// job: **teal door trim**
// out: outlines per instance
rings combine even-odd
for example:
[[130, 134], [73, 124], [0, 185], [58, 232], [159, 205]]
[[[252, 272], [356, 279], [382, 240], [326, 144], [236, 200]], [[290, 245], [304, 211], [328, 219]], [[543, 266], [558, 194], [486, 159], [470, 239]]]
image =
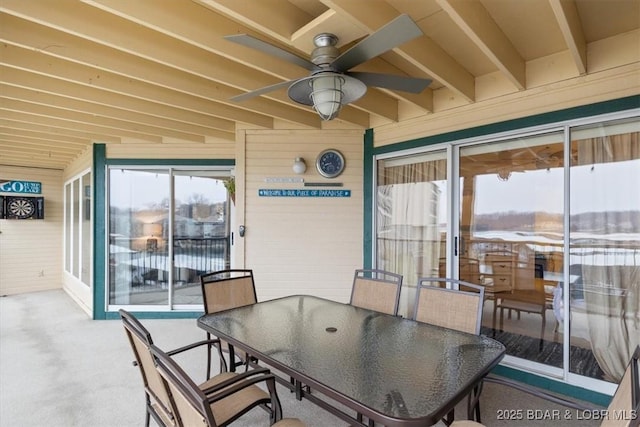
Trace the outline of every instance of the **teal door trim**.
[[[396, 143], [380, 147], [374, 147], [374, 129], [368, 129], [363, 137], [364, 151], [364, 175], [363, 179], [364, 199], [364, 215], [363, 222], [364, 238], [363, 265], [371, 267], [371, 263], [374, 258], [373, 250], [375, 235], [374, 225], [375, 201], [373, 185], [375, 181], [376, 167], [374, 163], [374, 155], [390, 153], [442, 143], [511, 131], [550, 124], [636, 109], [640, 108], [640, 95], [633, 96], [550, 112], [492, 124], [435, 135]], [[611, 399], [608, 395], [589, 390], [545, 377], [508, 367], [498, 366], [493, 372], [507, 377], [579, 399], [591, 402], [606, 407]]]
[[[107, 171], [109, 166], [159, 166], [163, 167], [180, 166], [196, 167], [201, 166], [227, 166], [232, 167], [236, 164], [234, 159], [128, 159], [106, 158], [106, 144], [93, 144], [93, 161], [94, 211], [94, 260], [93, 281], [94, 285], [93, 292], [93, 320], [116, 319], [120, 318], [118, 312], [107, 312], [107, 256], [107, 205]], [[202, 311], [146, 311], [134, 313], [142, 318], [194, 318], [202, 315]]]

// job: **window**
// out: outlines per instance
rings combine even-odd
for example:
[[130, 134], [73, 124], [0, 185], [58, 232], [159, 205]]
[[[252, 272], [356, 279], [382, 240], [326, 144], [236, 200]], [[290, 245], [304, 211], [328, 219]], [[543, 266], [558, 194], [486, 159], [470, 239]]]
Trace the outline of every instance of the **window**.
[[92, 216], [92, 197], [91, 172], [88, 171], [65, 183], [64, 192], [64, 257], [64, 263], [65, 271], [87, 286], [91, 286], [92, 268], [91, 244]]

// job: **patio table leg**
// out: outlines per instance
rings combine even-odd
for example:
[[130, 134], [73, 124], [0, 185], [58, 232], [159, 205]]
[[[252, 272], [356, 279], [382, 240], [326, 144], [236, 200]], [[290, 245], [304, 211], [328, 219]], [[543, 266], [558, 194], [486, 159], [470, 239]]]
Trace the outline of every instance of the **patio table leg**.
[[480, 423], [481, 421], [480, 406], [479, 401], [483, 386], [483, 380], [477, 385], [475, 386], [469, 395], [468, 400], [468, 419]]

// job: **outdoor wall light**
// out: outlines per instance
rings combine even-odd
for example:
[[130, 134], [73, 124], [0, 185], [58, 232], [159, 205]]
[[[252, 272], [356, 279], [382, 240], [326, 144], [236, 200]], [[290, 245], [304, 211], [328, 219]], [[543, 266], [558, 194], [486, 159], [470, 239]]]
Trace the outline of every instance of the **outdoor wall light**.
[[296, 157], [293, 164], [293, 172], [297, 174], [303, 174], [306, 170], [306, 164], [303, 158], [301, 157]]

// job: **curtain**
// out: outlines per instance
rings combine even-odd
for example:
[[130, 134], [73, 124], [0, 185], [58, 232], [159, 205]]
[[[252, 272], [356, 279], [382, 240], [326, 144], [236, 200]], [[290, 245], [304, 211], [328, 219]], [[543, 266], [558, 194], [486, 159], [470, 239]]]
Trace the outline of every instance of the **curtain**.
[[[583, 286], [582, 292], [592, 350], [608, 381], [619, 382], [635, 346], [640, 343], [640, 250], [637, 246], [640, 233], [640, 184], [637, 173], [627, 177], [620, 172], [614, 172], [619, 186], [614, 190], [604, 181], [605, 175], [598, 175], [599, 169], [610, 163], [634, 162], [633, 168], [640, 168], [640, 132], [577, 140], [573, 142], [577, 149], [577, 160], [574, 165], [587, 167], [593, 175], [592, 187], [580, 197], [590, 197], [594, 211], [577, 216], [572, 215], [572, 258], [578, 257], [581, 267]], [[615, 208], [619, 197], [631, 198], [630, 204], [636, 208], [626, 211], [620, 211]], [[584, 242], [587, 235], [591, 236], [588, 242]], [[584, 233], [579, 236], [575, 232]]]
[[[408, 289], [415, 287], [418, 277], [438, 275], [438, 260], [442, 239], [438, 230], [438, 208], [446, 196], [435, 182], [444, 180], [446, 176], [446, 160], [437, 160], [428, 162], [380, 168], [377, 193], [377, 267], [403, 275], [403, 288]], [[413, 304], [413, 291], [403, 291], [400, 312], [408, 315], [408, 310]]]

